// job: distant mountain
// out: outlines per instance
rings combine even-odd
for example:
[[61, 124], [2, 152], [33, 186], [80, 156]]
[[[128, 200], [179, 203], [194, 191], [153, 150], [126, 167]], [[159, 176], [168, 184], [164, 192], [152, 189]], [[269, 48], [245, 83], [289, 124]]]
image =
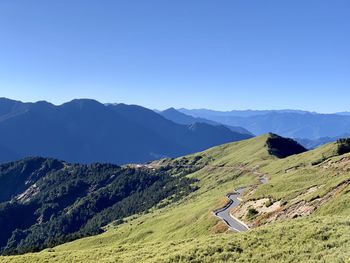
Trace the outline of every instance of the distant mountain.
[[313, 149], [318, 147], [324, 144], [332, 142], [334, 142], [338, 139], [327, 137], [323, 137], [318, 139], [313, 139], [299, 138], [295, 138], [295, 139], [298, 143], [302, 145], [306, 148], [309, 149]]
[[335, 142], [339, 139], [344, 138], [350, 138], [350, 133], [346, 134], [343, 134], [336, 137], [324, 137], [316, 139], [312, 139], [298, 138], [295, 139], [296, 141], [308, 149], [313, 149], [318, 147], [324, 144]]
[[213, 116], [211, 117], [219, 116], [223, 117], [224, 116], [248, 117], [259, 115], [265, 115], [271, 113], [293, 113], [304, 114], [311, 113], [311, 112], [299, 110], [283, 109], [285, 110], [240, 110], [222, 111], [218, 111], [206, 109], [190, 109], [188, 109], [182, 108], [177, 110], [179, 111], [186, 114], [198, 117], [208, 118], [208, 116]]
[[248, 138], [248, 136], [233, 132], [226, 128], [209, 125], [200, 125], [194, 129], [191, 125], [180, 125], [168, 120], [151, 110], [136, 105], [114, 104], [105, 105], [93, 100], [84, 99], [76, 100], [57, 106], [46, 102], [24, 103], [3, 98], [0, 101], [0, 162], [12, 160], [29, 156], [40, 156], [51, 157], [79, 163], [106, 162], [122, 164], [133, 162], [144, 162], [164, 157], [174, 157], [202, 150], [212, 146]]
[[[205, 118], [195, 117], [185, 114], [173, 108], [169, 108], [169, 109], [159, 112], [159, 114], [168, 119], [176, 123], [181, 124], [188, 125], [196, 123], [206, 123], [208, 124], [217, 126], [222, 124], [217, 122], [206, 119]], [[253, 136], [253, 134], [247, 130], [241, 127], [225, 125], [228, 128], [232, 131], [243, 134]]]
[[170, 108], [163, 111], [160, 111], [159, 114], [168, 119], [171, 120], [176, 123], [190, 125], [188, 124], [192, 124], [196, 122], [207, 123], [213, 125], [217, 125], [218, 123], [214, 121], [208, 120], [204, 118], [196, 117], [191, 116], [183, 113], [173, 108]]
[[335, 114], [341, 115], [350, 116], [350, 112], [339, 112]]
[[181, 112], [196, 117], [204, 118], [227, 125], [240, 126], [248, 130], [257, 135], [264, 134], [270, 132], [276, 133], [286, 137], [309, 139], [313, 140], [325, 137], [337, 137], [350, 132], [350, 116], [335, 114], [321, 114], [309, 112], [289, 110], [275, 111], [238, 111], [227, 112], [219, 112], [207, 110], [190, 110], [180, 109]]

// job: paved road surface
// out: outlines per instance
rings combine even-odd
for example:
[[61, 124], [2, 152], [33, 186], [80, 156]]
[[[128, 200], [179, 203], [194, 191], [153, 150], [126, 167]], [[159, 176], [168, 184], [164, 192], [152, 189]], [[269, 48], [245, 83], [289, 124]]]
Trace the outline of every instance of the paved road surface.
[[230, 200], [230, 201], [227, 206], [221, 209], [214, 211], [215, 216], [216, 216], [222, 219], [229, 227], [232, 230], [239, 232], [247, 231], [248, 229], [246, 226], [236, 219], [232, 217], [231, 218], [230, 212], [233, 208], [238, 206], [241, 202], [236, 198], [239, 198], [242, 193], [243, 193], [245, 189], [241, 188], [237, 189], [235, 193], [230, 194], [227, 196]]
[[[214, 210], [214, 215], [223, 220], [228, 226], [231, 230], [239, 232], [243, 232], [249, 230], [248, 226], [239, 220], [235, 218], [230, 215], [230, 211], [235, 207], [236, 207], [240, 204], [240, 200], [238, 200], [241, 195], [245, 190], [245, 188], [239, 188], [233, 193], [227, 195], [227, 196], [230, 200], [230, 202], [224, 207], [215, 211]], [[260, 184], [263, 184], [267, 183], [267, 178], [264, 174], [257, 172], [253, 172], [259, 176], [259, 180]]]

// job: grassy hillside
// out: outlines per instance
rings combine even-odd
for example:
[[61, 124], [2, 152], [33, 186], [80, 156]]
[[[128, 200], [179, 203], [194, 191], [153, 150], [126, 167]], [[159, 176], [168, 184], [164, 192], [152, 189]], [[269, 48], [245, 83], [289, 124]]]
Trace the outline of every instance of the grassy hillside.
[[[111, 223], [103, 234], [78, 240], [35, 254], [0, 258], [4, 262], [87, 262], [91, 261], [108, 262], [268, 262], [349, 262], [350, 258], [350, 176], [350, 154], [338, 155], [339, 145], [335, 143], [326, 145], [318, 149], [281, 159], [269, 154], [266, 142], [272, 135], [265, 135], [256, 138], [213, 148], [204, 152], [172, 160], [163, 160], [150, 164], [148, 168], [159, 169], [170, 166], [180, 171], [197, 167], [199, 170], [186, 176], [199, 180], [196, 184], [199, 189], [177, 202], [162, 208], [155, 207], [148, 213], [127, 218], [125, 223], [117, 226]], [[225, 194], [240, 186], [247, 187], [242, 204], [233, 213], [254, 228], [246, 233], [236, 233], [228, 231], [226, 226], [218, 219], [211, 214], [213, 210], [224, 205], [226, 201]], [[254, 209], [257, 213], [252, 217], [247, 217], [247, 208]], [[268, 179], [266, 184], [260, 184], [259, 179], [263, 176]]]

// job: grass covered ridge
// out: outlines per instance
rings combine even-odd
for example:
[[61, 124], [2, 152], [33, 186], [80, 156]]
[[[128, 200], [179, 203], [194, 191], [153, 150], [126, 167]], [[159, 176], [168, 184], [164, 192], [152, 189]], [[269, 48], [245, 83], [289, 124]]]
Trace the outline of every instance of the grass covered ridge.
[[[348, 183], [350, 179], [350, 154], [337, 155], [337, 144], [328, 144], [318, 149], [281, 159], [269, 154], [266, 144], [269, 134], [248, 140], [212, 148], [204, 152], [172, 160], [165, 160], [152, 164], [154, 167], [171, 166], [175, 163], [189, 169], [192, 163], [203, 168], [186, 176], [199, 180], [196, 184], [199, 189], [183, 199], [168, 206], [160, 208], [154, 207], [150, 213], [133, 216], [126, 219], [126, 223], [118, 226], [109, 225], [106, 232], [100, 235], [82, 239], [34, 254], [0, 258], [0, 262], [91, 262], [95, 261], [104, 262], [259, 262], [349, 262], [350, 258], [350, 189]], [[248, 186], [256, 189], [252, 194], [244, 196], [244, 202], [269, 197], [273, 202], [281, 201], [284, 210], [299, 202], [310, 202], [326, 196], [341, 184], [345, 185], [322, 204], [309, 216], [282, 220], [262, 226], [245, 233], [227, 232], [219, 220], [212, 215], [213, 210], [223, 205], [225, 194], [240, 186]], [[267, 184], [259, 185], [259, 174], [265, 174], [269, 179]]]

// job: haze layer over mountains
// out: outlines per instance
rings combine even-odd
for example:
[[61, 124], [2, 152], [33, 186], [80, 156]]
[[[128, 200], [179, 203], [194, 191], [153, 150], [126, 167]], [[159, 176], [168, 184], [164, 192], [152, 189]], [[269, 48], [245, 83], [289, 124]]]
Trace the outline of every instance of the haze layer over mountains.
[[94, 100], [84, 99], [74, 100], [57, 106], [44, 101], [33, 103], [25, 103], [4, 98], [0, 98], [0, 162], [12, 161], [31, 156], [39, 156], [56, 158], [71, 162], [85, 163], [106, 162], [118, 164], [146, 162], [164, 157], [176, 157], [192, 153], [225, 143], [238, 141], [270, 132], [293, 138], [307, 148], [312, 148], [348, 135], [350, 130], [350, 117], [347, 113], [329, 114], [322, 114], [293, 110], [269, 111], [237, 111], [223, 112], [208, 110], [169, 109], [161, 112], [156, 112], [137, 105], [115, 104], [103, 104]]
[[270, 110], [256, 111], [252, 110], [240, 111], [234, 111], [223, 112], [204, 109], [198, 109], [190, 110], [181, 108], [177, 111], [198, 118], [202, 118], [231, 126], [239, 126], [244, 128], [256, 135], [261, 135], [269, 132], [276, 133], [283, 136], [293, 138], [308, 148], [314, 148], [323, 144], [334, 141], [339, 138], [348, 137], [350, 133], [350, 117], [348, 112], [344, 112], [331, 114], [321, 114], [313, 112], [294, 110]]

